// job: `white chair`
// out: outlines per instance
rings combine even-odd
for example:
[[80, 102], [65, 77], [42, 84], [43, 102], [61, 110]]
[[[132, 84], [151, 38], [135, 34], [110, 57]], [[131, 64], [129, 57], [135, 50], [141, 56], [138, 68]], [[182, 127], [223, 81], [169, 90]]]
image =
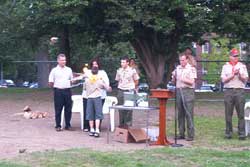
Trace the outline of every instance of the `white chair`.
[[112, 96], [106, 96], [105, 101], [103, 107], [103, 114], [110, 114], [110, 123], [111, 131], [113, 132], [115, 128], [115, 111], [114, 109], [110, 109], [110, 110], [109, 112], [109, 107], [114, 105], [118, 104], [118, 99], [116, 97]]
[[[73, 102], [72, 105], [72, 113], [80, 113], [80, 118], [81, 128], [83, 131], [83, 122], [84, 124], [83, 116], [84, 112], [83, 114], [83, 100], [82, 95], [72, 95], [72, 97], [71, 97]], [[63, 108], [61, 116], [61, 127], [65, 127], [63, 126], [64, 124], [64, 108]]]
[[248, 102], [246, 102], [245, 105], [244, 109], [245, 115], [244, 120], [245, 118], [245, 133], [247, 137], [250, 132], [250, 101]]

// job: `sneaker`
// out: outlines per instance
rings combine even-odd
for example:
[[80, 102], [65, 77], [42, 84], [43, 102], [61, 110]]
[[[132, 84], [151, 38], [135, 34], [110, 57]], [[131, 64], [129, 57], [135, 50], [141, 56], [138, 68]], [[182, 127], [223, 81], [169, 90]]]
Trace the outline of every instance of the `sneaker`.
[[87, 132], [89, 131], [89, 130], [87, 128], [82, 131]]
[[100, 133], [96, 132], [94, 133], [94, 137], [100, 137]]
[[89, 135], [90, 136], [94, 136], [95, 132], [91, 132], [90, 130]]

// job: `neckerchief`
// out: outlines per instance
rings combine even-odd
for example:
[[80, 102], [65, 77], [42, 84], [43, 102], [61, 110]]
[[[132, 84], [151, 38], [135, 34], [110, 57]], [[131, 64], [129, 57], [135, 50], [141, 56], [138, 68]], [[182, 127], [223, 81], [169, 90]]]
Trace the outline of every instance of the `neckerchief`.
[[234, 61], [233, 63], [233, 61], [229, 61], [229, 64], [233, 65], [232, 66], [232, 73], [234, 73], [235, 67], [238, 62], [238, 60]]

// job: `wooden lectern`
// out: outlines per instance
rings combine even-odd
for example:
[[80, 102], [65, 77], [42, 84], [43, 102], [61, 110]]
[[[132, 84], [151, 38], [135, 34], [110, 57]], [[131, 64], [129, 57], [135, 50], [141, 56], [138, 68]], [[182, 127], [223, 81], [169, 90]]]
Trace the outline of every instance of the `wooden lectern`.
[[166, 133], [166, 107], [167, 99], [173, 96], [173, 92], [170, 91], [166, 89], [151, 89], [151, 94], [150, 98], [157, 98], [159, 101], [160, 110], [159, 111], [159, 135], [158, 140], [154, 143], [151, 145], [167, 145], [172, 144], [167, 140]]

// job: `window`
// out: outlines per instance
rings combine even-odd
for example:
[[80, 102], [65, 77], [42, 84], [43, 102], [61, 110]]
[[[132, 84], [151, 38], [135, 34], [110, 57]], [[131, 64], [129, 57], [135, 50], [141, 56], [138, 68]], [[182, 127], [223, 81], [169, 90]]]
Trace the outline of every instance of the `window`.
[[202, 46], [202, 53], [207, 53], [208, 55], [209, 51], [209, 43], [207, 42], [203, 45]]

